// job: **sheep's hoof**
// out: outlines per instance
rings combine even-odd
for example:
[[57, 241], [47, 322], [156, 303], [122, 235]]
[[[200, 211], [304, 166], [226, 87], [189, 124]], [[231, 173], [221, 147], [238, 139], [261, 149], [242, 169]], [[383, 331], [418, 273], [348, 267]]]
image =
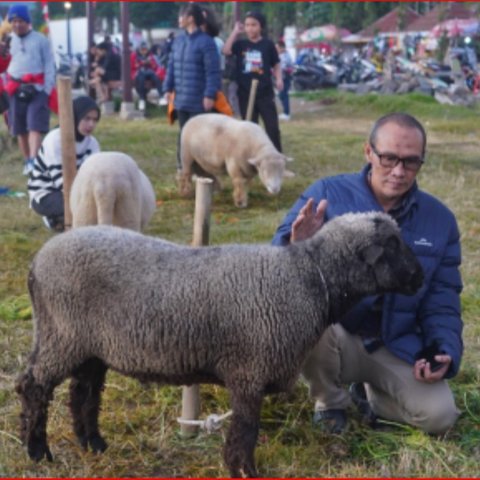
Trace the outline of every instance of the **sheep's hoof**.
[[106, 450], [108, 446], [104, 439], [99, 435], [97, 435], [89, 439], [89, 444], [91, 449], [93, 453], [102, 453]]
[[79, 442], [84, 451], [87, 451], [88, 449], [88, 440], [86, 436], [78, 436]]
[[180, 193], [180, 195], [184, 198], [193, 198], [194, 194], [193, 190], [191, 189], [187, 190], [182, 190]]
[[48, 446], [46, 442], [31, 442], [28, 446], [28, 454], [30, 458], [36, 462], [40, 461], [45, 457], [49, 462], [53, 462], [53, 457]]

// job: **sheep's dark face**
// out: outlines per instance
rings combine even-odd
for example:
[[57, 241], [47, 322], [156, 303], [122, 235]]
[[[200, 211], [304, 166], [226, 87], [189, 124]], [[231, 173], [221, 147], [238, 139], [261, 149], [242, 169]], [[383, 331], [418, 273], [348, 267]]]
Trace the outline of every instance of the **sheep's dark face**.
[[375, 219], [375, 232], [373, 240], [369, 245], [361, 250], [360, 257], [365, 264], [371, 275], [373, 275], [379, 291], [389, 292], [390, 291], [409, 295], [413, 295], [422, 285], [424, 277], [422, 268], [412, 251], [403, 241], [397, 232], [390, 223], [379, 219]]

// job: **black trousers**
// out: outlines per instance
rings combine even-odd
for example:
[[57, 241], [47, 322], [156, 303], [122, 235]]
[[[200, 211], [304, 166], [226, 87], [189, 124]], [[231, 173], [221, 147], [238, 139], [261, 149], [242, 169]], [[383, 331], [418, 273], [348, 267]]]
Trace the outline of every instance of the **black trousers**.
[[[267, 134], [278, 151], [282, 152], [280, 133], [278, 117], [275, 101], [274, 91], [272, 91], [265, 94], [263, 93], [257, 93], [255, 101], [251, 120], [256, 123], [258, 123], [259, 116], [261, 117]], [[238, 94], [239, 105], [242, 117], [244, 120], [246, 118], [249, 96], [249, 92], [241, 89], [239, 89], [237, 94]]]
[[37, 213], [43, 216], [52, 217], [63, 217], [64, 213], [64, 206], [63, 191], [55, 191], [48, 194], [41, 198], [39, 202], [35, 200], [32, 201], [32, 209]]
[[62, 191], [54, 191], [41, 198], [39, 202], [33, 200], [31, 205], [33, 210], [38, 214], [47, 218], [50, 224], [51, 228], [57, 229], [55, 228], [63, 229], [64, 219], [64, 200]]
[[182, 165], [180, 153], [181, 145], [180, 143], [181, 139], [181, 134], [183, 127], [189, 119], [195, 116], [206, 112], [191, 112], [180, 110], [178, 110], [177, 113], [180, 129], [177, 139], [177, 170], [182, 170]]

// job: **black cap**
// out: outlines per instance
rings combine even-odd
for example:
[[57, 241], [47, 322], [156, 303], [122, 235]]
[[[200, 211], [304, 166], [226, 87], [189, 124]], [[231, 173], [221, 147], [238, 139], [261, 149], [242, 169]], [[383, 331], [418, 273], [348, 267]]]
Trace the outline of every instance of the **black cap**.
[[266, 25], [266, 18], [261, 12], [257, 11], [250, 11], [246, 13], [245, 18], [253, 18], [257, 20], [260, 24], [261, 28], [264, 29]]

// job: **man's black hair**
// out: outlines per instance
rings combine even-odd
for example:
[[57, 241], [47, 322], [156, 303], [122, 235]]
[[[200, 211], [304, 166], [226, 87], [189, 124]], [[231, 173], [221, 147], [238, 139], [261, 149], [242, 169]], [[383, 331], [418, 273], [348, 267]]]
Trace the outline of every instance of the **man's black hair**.
[[370, 145], [375, 146], [377, 138], [378, 130], [385, 125], [389, 123], [393, 123], [399, 126], [406, 128], [410, 128], [418, 130], [421, 133], [423, 142], [422, 155], [424, 155], [426, 150], [426, 143], [427, 141], [425, 129], [422, 125], [416, 118], [409, 114], [401, 112], [393, 112], [395, 113], [390, 113], [383, 116], [377, 120], [372, 128], [369, 138]]

